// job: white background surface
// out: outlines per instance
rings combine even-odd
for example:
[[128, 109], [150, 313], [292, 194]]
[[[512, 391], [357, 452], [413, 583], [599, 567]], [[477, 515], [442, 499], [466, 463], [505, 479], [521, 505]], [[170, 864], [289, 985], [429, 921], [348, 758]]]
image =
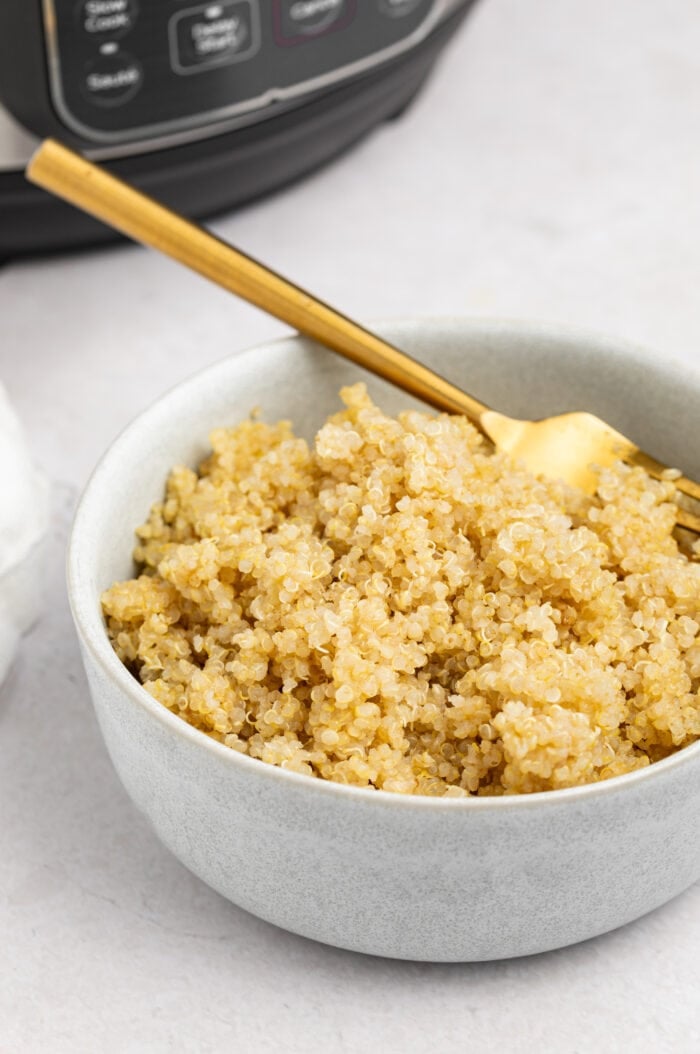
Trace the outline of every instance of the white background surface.
[[[281, 932], [228, 904], [184, 870], [157, 842], [116, 781], [95, 726], [65, 598], [62, 564], [66, 533], [77, 495], [99, 454], [130, 418], [172, 383], [215, 359], [283, 332], [285, 328], [154, 254], [132, 247], [5, 266], [0, 272], [0, 372], [31, 434], [34, 452], [54, 482], [54, 515], [46, 615], [28, 639], [0, 699], [0, 1053], [358, 1051], [417, 1052], [503, 1048], [513, 1052], [695, 1052], [700, 1050], [700, 885], [629, 928], [577, 947], [525, 960], [479, 965], [429, 965], [376, 960], [329, 949]], [[219, 233], [361, 319], [412, 314], [500, 315], [547, 319], [612, 332], [700, 366], [700, 12], [693, 0], [482, 0], [411, 111], [305, 182], [214, 225]]]

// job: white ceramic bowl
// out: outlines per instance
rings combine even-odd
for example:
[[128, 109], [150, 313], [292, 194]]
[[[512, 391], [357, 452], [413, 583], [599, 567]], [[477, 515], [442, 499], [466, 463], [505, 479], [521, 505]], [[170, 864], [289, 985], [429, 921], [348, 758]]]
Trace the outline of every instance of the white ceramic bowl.
[[[222, 747], [156, 703], [118, 661], [109, 644], [100, 612], [100, 591], [132, 573], [133, 530], [161, 492], [168, 470], [179, 461], [195, 465], [206, 452], [208, 432], [215, 426], [233, 424], [261, 405], [268, 420], [289, 416], [309, 438], [336, 404], [338, 387], [365, 374], [330, 353], [296, 337], [227, 359], [172, 390], [130, 425], [106, 454], [89, 482], [76, 517], [69, 555], [69, 591], [95, 708], [110, 756], [126, 789], [166, 845], [195, 874], [241, 907], [288, 930], [337, 946], [385, 956], [432, 961], [486, 960], [541, 952], [589, 938], [633, 920], [675, 896], [700, 877], [700, 742], [643, 771], [586, 787], [520, 797], [474, 800], [420, 798], [342, 786], [285, 771]], [[700, 379], [647, 352], [591, 336], [500, 322], [446, 320], [401, 322], [383, 328], [391, 339], [459, 384], [507, 412], [536, 416], [569, 409], [591, 409], [665, 460], [700, 478]], [[371, 377], [368, 386], [386, 408], [395, 412], [412, 400]]]

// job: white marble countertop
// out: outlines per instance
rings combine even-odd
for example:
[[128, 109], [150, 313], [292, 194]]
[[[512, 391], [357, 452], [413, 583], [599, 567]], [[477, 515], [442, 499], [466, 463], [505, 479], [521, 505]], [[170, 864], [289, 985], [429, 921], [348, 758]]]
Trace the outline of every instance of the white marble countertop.
[[[284, 327], [155, 255], [133, 246], [5, 266], [0, 272], [0, 372], [29, 431], [35, 454], [54, 482], [54, 515], [46, 615], [28, 639], [0, 696], [0, 1050], [16, 1054], [78, 1052], [359, 1051], [410, 1052], [504, 1049], [514, 1052], [695, 1052], [700, 1050], [700, 884], [638, 923], [584, 945], [530, 959], [481, 965], [433, 965], [382, 961], [330, 949], [283, 933], [227, 903], [184, 870], [158, 843], [121, 788], [108, 761], [92, 713], [65, 597], [62, 562], [66, 534], [77, 496], [99, 454], [129, 419], [174, 381], [231, 352], [284, 332]], [[218, 232], [359, 318], [452, 314], [542, 318], [619, 334], [691, 363], [700, 355], [700, 136], [700, 16], [690, 0], [529, 0], [482, 0], [412, 109], [398, 122], [383, 127], [343, 158], [295, 187], [215, 224]]]

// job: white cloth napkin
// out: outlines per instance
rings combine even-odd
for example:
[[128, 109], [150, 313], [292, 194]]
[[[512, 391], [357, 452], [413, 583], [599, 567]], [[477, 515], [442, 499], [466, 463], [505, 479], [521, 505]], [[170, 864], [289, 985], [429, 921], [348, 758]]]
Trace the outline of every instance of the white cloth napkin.
[[22, 635], [40, 614], [41, 582], [43, 575], [43, 543], [48, 529], [49, 485], [31, 457], [22, 428], [4, 387], [0, 382], [0, 684], [6, 676]]

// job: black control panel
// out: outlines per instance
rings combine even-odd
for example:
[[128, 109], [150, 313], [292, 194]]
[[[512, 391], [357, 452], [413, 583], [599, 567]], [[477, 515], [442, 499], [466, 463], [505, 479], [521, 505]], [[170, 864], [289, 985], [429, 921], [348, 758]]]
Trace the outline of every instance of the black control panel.
[[211, 123], [322, 87], [367, 68], [413, 38], [434, 21], [437, 0], [220, 0], [209, 3], [193, 3], [189, 0], [43, 0], [50, 91], [57, 114], [74, 131], [95, 142], [119, 142], [178, 131]]

